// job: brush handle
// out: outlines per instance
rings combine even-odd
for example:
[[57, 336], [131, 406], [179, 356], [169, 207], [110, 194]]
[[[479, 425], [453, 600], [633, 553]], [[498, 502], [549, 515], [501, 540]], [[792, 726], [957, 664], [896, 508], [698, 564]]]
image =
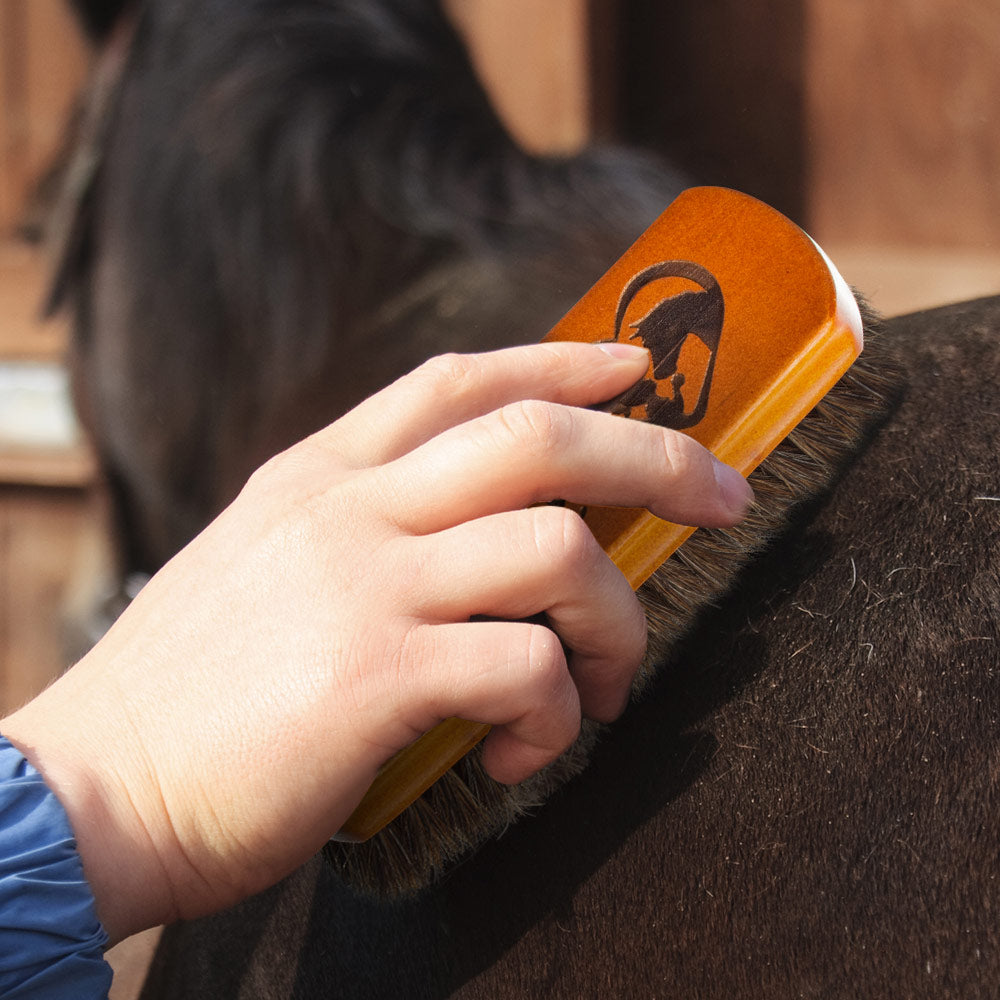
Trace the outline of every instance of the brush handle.
[[[683, 193], [549, 333], [545, 340], [603, 341], [616, 339], [644, 344], [652, 355], [646, 377], [608, 406], [616, 413], [681, 429], [747, 476], [792, 430], [841, 377], [863, 348], [861, 316], [849, 288], [821, 249], [793, 223], [756, 199], [724, 188], [693, 188]], [[450, 718], [392, 758], [382, 769], [372, 787], [335, 839], [353, 841], [366, 840], [400, 813], [490, 731], [481, 724]], [[644, 509], [590, 508], [583, 513], [586, 524], [634, 588], [638, 588], [695, 529], [660, 520]]]

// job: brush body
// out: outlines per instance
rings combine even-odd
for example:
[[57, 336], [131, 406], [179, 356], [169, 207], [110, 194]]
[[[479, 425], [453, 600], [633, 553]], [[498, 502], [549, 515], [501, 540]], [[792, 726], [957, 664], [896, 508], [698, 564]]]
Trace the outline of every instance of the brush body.
[[[863, 319], [849, 287], [815, 243], [782, 215], [757, 200], [731, 190], [706, 187], [686, 190], [548, 333], [546, 341], [638, 341], [650, 352], [649, 368], [641, 380], [605, 407], [618, 414], [684, 431], [742, 474], [748, 475], [808, 413], [856, 358], [863, 345]], [[371, 788], [333, 839], [344, 842], [363, 842], [393, 820], [489, 731], [488, 725], [449, 718], [392, 758], [381, 770]], [[645, 510], [592, 507], [578, 512], [633, 589], [639, 587], [695, 530], [691, 527], [662, 521]]]

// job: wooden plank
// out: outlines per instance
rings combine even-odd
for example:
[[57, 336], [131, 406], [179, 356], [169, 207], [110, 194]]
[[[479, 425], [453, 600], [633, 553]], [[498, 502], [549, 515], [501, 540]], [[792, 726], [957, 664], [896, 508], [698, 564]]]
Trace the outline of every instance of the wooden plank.
[[76, 24], [63, 0], [0, 0], [0, 235], [8, 235], [16, 229], [37, 182], [57, 150], [75, 97], [86, 74], [88, 59], [87, 50]]
[[[63, 359], [68, 343], [68, 322], [64, 316], [45, 321], [40, 317], [40, 307], [47, 279], [47, 261], [40, 250], [12, 240], [0, 243], [0, 365], [9, 362], [37, 361], [53, 364]], [[27, 484], [49, 486], [88, 486], [97, 476], [97, 463], [92, 449], [80, 432], [79, 437], [42, 447], [36, 443], [0, 440], [0, 483]]]
[[94, 453], [86, 442], [82, 441], [68, 448], [51, 450], [0, 448], [0, 484], [24, 485], [54, 487], [87, 487], [96, 481], [98, 469]]
[[26, 106], [28, 129], [24, 171], [30, 183], [36, 181], [48, 166], [64, 135], [67, 121], [87, 72], [88, 56], [85, 44], [64, 0], [29, 0], [25, 22], [26, 59], [24, 63]]
[[590, 138], [592, 110], [590, 75], [591, 36], [588, 0], [502, 0], [445, 0], [446, 9], [468, 44], [478, 72], [507, 126], [525, 147], [537, 152], [564, 153], [578, 149]]
[[52, 359], [61, 357], [65, 351], [68, 335], [68, 321], [64, 315], [51, 320], [42, 320], [41, 308], [48, 280], [48, 263], [44, 253], [38, 249], [17, 240], [0, 241], [0, 358], [7, 359], [21, 358]]
[[7, 713], [35, 695], [66, 667], [66, 656], [64, 608], [85, 569], [83, 557], [93, 543], [97, 520], [87, 495], [80, 491], [46, 490], [8, 487], [0, 491], [0, 684], [0, 713]]
[[993, 0], [950, 0], [931, 4], [925, 0], [870, 0], [864, 4], [830, 0], [808, 0], [806, 44], [810, 225], [820, 241], [996, 249], [1000, 244], [1000, 135], [995, 119], [1000, 102], [1000, 5]]
[[25, 0], [0, 0], [0, 234], [6, 233], [13, 225], [22, 201], [23, 182], [21, 169], [25, 127], [23, 55], [25, 48]]
[[870, 241], [857, 244], [824, 241], [823, 246], [847, 281], [861, 290], [875, 308], [885, 316], [893, 316], [987, 296], [1000, 294], [1000, 247], [990, 250], [905, 245], [881, 246]]

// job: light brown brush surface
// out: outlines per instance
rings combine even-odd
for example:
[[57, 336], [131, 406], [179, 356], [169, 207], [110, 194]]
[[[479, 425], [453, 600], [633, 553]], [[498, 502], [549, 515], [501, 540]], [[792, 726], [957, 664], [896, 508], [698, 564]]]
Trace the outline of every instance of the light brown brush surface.
[[[651, 353], [645, 377], [604, 407], [614, 413], [684, 431], [746, 476], [805, 416], [856, 358], [862, 344], [861, 318], [850, 292], [812, 240], [781, 214], [755, 198], [723, 187], [696, 187], [683, 192], [549, 332], [545, 341], [618, 341], [642, 343]], [[488, 724], [448, 718], [387, 762], [361, 801], [333, 839], [357, 843], [368, 839], [397, 817], [490, 731]], [[578, 512], [633, 589], [637, 589], [695, 530], [660, 519], [643, 509], [590, 507]]]

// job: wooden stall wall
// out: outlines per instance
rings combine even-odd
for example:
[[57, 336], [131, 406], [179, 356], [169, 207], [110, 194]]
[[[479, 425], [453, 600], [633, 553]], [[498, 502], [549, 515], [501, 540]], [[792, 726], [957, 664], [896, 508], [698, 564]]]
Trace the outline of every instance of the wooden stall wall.
[[990, 0], [869, 0], [863, 3], [810, 0], [807, 43], [806, 88], [810, 116], [806, 138], [809, 161], [810, 213], [817, 228], [837, 241], [858, 243], [887, 238], [912, 247], [1000, 248], [1000, 5]]
[[75, 22], [67, 12], [63, 0], [0, 0], [0, 232], [7, 236], [20, 224], [34, 185], [45, 169], [62, 136], [67, 117], [78, 87], [86, 72], [87, 56]]
[[[0, 362], [59, 362], [67, 340], [65, 321], [41, 322], [39, 308], [45, 284], [46, 264], [41, 250], [23, 238], [23, 230], [36, 227], [35, 194], [59, 144], [88, 60], [85, 46], [62, 0], [0, 0]], [[85, 549], [96, 543], [92, 492], [94, 465], [87, 446], [54, 449], [18, 446], [5, 438], [0, 444], [0, 714], [20, 704], [65, 668], [63, 612], [77, 583]]]
[[818, 237], [840, 253], [845, 267], [870, 276], [875, 296], [881, 290], [889, 301], [910, 289], [906, 306], [928, 306], [1000, 291], [1000, 5], [993, 0], [870, 0], [866, 3], [809, 0], [806, 37], [807, 153], [808, 220]]
[[830, 251], [847, 275], [889, 313], [1000, 291], [1000, 6], [993, 0], [769, 0], [751, 4], [725, 0], [664, 4], [654, 0], [621, 0], [620, 123], [622, 136], [668, 152], [705, 181], [732, 185], [764, 198], [799, 221]]

